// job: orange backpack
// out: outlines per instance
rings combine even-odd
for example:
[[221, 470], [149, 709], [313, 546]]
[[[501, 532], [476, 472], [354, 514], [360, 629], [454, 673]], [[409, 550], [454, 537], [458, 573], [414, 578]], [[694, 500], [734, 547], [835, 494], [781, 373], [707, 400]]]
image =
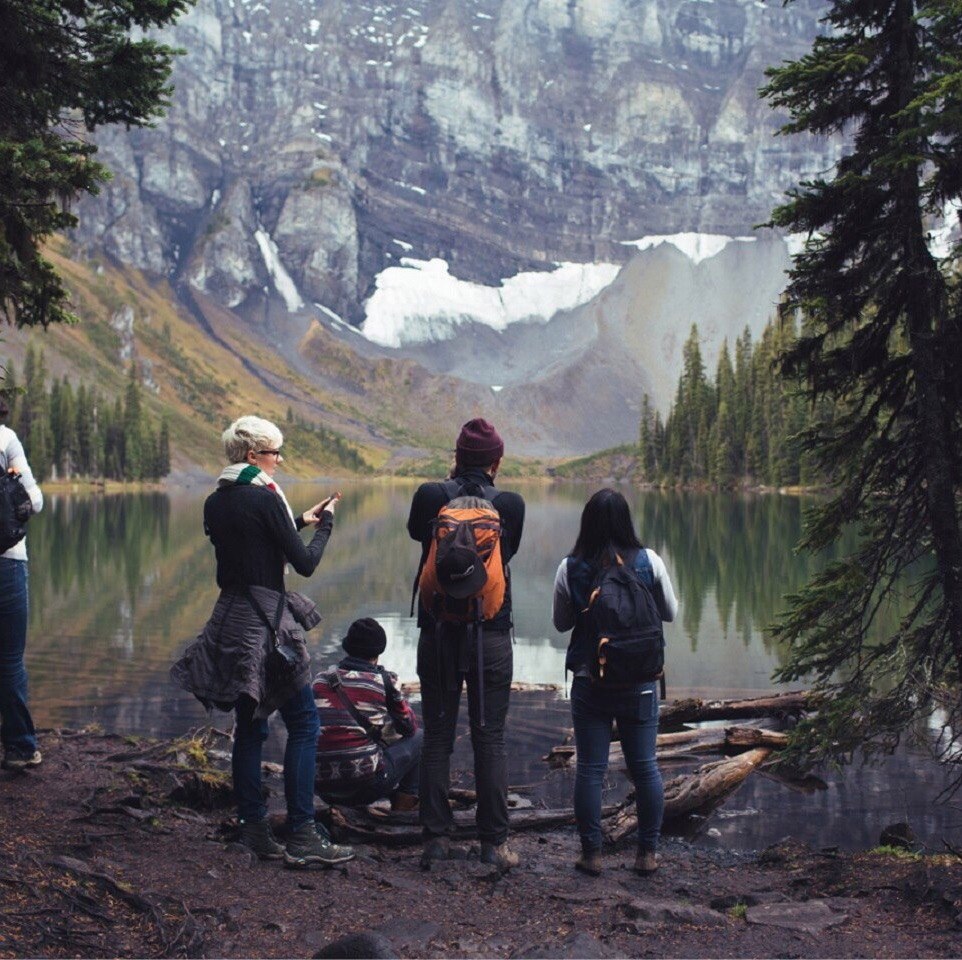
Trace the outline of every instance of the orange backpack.
[[507, 584], [501, 549], [502, 521], [496, 509], [490, 505], [477, 508], [453, 508], [448, 505], [442, 507], [433, 523], [433, 531], [428, 553], [418, 580], [421, 603], [425, 610], [440, 621], [465, 623], [493, 619], [504, 603]]

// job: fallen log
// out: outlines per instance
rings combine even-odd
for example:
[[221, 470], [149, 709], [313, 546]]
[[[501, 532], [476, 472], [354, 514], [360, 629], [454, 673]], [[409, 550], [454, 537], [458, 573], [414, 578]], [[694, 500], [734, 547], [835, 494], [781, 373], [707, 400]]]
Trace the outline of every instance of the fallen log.
[[684, 724], [714, 720], [731, 720], [794, 716], [816, 707], [815, 698], [811, 691], [795, 691], [758, 698], [735, 700], [721, 700], [707, 701], [695, 698], [672, 701], [662, 705], [659, 717], [659, 728], [668, 728]]
[[[657, 759], [661, 761], [688, 759], [697, 754], [724, 753], [732, 754], [759, 747], [782, 749], [787, 745], [788, 735], [782, 732], [742, 726], [734, 726], [726, 728], [706, 728], [657, 735], [656, 743]], [[576, 748], [571, 744], [562, 744], [554, 747], [542, 758], [553, 766], [565, 766], [576, 760]], [[623, 758], [620, 742], [613, 739], [609, 754], [609, 763], [620, 762]]]
[[[331, 819], [339, 839], [352, 843], [375, 843], [387, 846], [409, 846], [423, 843], [423, 834], [415, 813], [386, 813], [374, 814], [364, 807], [331, 806]], [[509, 810], [511, 832], [550, 829], [574, 823], [574, 810], [569, 808], [539, 810], [529, 809]], [[477, 836], [474, 810], [466, 811], [454, 811], [454, 839], [471, 839]], [[602, 816], [613, 816], [622, 805], [603, 807]]]
[[[665, 801], [664, 816], [665, 821], [680, 817], [723, 799], [750, 775], [771, 753], [771, 748], [757, 748], [739, 756], [704, 765], [693, 773], [676, 777], [666, 782], [664, 786]], [[633, 804], [625, 806], [603, 822], [603, 830], [606, 840], [616, 844], [637, 828], [637, 818]]]
[[[510, 688], [512, 692], [556, 692], [561, 690], [561, 685], [556, 683], [535, 683], [520, 681], [513, 681]], [[416, 680], [405, 681], [400, 684], [400, 691], [407, 696], [420, 693], [421, 689], [420, 681]]]

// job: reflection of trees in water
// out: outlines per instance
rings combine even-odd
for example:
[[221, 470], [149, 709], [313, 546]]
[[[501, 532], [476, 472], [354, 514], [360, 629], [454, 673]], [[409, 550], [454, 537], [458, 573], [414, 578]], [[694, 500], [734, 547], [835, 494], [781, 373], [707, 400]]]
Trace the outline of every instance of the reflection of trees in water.
[[795, 553], [794, 548], [801, 531], [803, 501], [796, 497], [683, 493], [669, 492], [638, 495], [635, 507], [645, 543], [667, 558], [678, 595], [682, 598], [681, 621], [695, 650], [707, 602], [714, 602], [724, 631], [734, 630], [747, 647], [754, 632], [763, 630], [782, 608], [784, 595], [802, 584], [825, 560]]

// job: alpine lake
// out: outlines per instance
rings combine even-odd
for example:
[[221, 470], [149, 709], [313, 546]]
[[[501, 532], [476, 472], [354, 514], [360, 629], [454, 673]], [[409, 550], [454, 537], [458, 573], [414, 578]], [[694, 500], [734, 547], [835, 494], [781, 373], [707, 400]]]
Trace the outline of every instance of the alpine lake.
[[[213, 549], [202, 530], [202, 506], [209, 489], [200, 486], [169, 493], [48, 494], [44, 511], [29, 524], [30, 623], [27, 648], [31, 703], [37, 727], [77, 728], [97, 723], [105, 732], [156, 737], [178, 736], [208, 723], [230, 730], [230, 714], [206, 714], [198, 702], [168, 681], [168, 667], [204, 623], [216, 598]], [[829, 559], [795, 553], [807, 499], [793, 496], [639, 492], [625, 488], [644, 542], [664, 557], [681, 604], [677, 622], [666, 625], [668, 698], [761, 696], [777, 688], [769, 678], [785, 655], [763, 632], [783, 606], [783, 599]], [[757, 850], [790, 835], [819, 848], [866, 849], [875, 846], [884, 826], [906, 820], [929, 851], [944, 851], [943, 839], [962, 847], [962, 804], [938, 800], [949, 779], [924, 746], [903, 746], [879, 762], [816, 771], [821, 782], [806, 792], [756, 771], [718, 808], [681, 826], [695, 843], [737, 850]], [[563, 667], [567, 639], [551, 625], [552, 584], [559, 561], [572, 548], [584, 502], [593, 489], [583, 485], [522, 484], [528, 509], [521, 551], [511, 565], [515, 625], [514, 680], [559, 685], [559, 690], [514, 693], [507, 726], [509, 780], [536, 804], [557, 807], [571, 804], [574, 768], [550, 769], [542, 758], [571, 728]], [[289, 574], [288, 585], [317, 601], [325, 620], [307, 636], [317, 671], [336, 661], [347, 625], [358, 616], [376, 616], [389, 634], [383, 663], [403, 680], [415, 680], [417, 629], [409, 611], [418, 552], [405, 527], [414, 482], [339, 482], [343, 497], [326, 554], [312, 579]], [[465, 697], [452, 769], [460, 772], [461, 786], [472, 786]], [[295, 511], [302, 511], [334, 490], [334, 485], [293, 484], [285, 489]], [[283, 749], [283, 726], [275, 714], [264, 758], [280, 760]], [[609, 800], [625, 793], [627, 774], [614, 762], [609, 771]], [[662, 768], [666, 778], [690, 768], [673, 764]]]

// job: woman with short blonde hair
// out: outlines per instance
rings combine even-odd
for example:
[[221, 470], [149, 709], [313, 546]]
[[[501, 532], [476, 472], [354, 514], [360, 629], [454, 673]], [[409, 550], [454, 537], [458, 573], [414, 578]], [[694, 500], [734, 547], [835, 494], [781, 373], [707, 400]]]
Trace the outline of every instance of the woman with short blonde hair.
[[[204, 527], [215, 548], [217, 582], [221, 592], [206, 628], [171, 670], [172, 677], [206, 704], [237, 712], [231, 768], [243, 843], [264, 859], [284, 859], [288, 866], [330, 865], [353, 859], [352, 849], [336, 845], [315, 829], [313, 801], [318, 720], [310, 683], [310, 662], [303, 633], [321, 620], [314, 604], [302, 595], [285, 591], [284, 576], [287, 563], [301, 576], [311, 576], [320, 561], [333, 528], [335, 509], [340, 493], [324, 499], [296, 518], [274, 475], [282, 458], [283, 435], [274, 423], [256, 416], [244, 416], [233, 422], [221, 435], [229, 465], [221, 472], [216, 489], [204, 504]], [[267, 718], [278, 709], [289, 733], [283, 762], [289, 837], [285, 848], [272, 835], [262, 794], [260, 753], [267, 734]], [[315, 526], [314, 536], [306, 546], [298, 532], [306, 526]]]

